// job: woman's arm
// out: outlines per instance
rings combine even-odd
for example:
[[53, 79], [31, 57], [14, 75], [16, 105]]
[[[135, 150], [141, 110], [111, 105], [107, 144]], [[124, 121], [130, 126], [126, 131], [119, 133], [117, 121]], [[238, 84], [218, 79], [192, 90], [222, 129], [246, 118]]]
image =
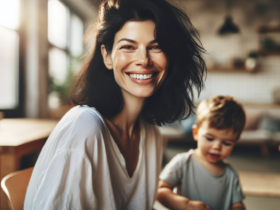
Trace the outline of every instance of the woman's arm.
[[231, 208], [229, 209], [232, 210], [246, 210], [246, 209], [242, 201], [237, 203], [232, 204]]
[[173, 210], [211, 210], [211, 208], [207, 205], [202, 202], [198, 201], [192, 201], [187, 198], [183, 196], [178, 195], [174, 193], [173, 192], [173, 186], [172, 186], [167, 182], [163, 180], [160, 180], [157, 195], [157, 200], [162, 204], [168, 208], [172, 209]]

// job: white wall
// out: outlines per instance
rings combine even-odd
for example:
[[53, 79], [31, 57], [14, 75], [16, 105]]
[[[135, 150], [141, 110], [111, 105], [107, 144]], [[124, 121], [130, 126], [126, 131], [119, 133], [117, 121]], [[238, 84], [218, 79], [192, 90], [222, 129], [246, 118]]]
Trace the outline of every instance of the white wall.
[[[226, 16], [225, 5], [225, 1], [221, 0], [186, 0], [181, 2], [187, 10], [193, 23], [200, 33], [202, 43], [208, 53], [205, 57], [208, 64], [227, 65], [234, 58], [241, 58], [245, 59], [249, 52], [260, 49], [260, 37], [256, 30], [258, 26], [265, 24], [275, 25], [280, 23], [280, 1], [268, 0], [247, 0], [249, 1], [236, 0], [232, 1], [232, 5], [230, 12], [234, 23], [240, 28], [240, 33], [229, 36], [220, 36], [217, 32], [222, 25]], [[264, 104], [269, 103], [273, 103], [273, 97], [272, 93], [276, 88], [280, 89], [280, 56], [268, 56], [259, 58], [259, 66], [258, 71], [254, 73], [244, 72], [208, 72], [205, 88], [201, 94], [199, 101], [205, 98], [219, 94], [230, 95], [234, 97], [241, 102], [246, 103], [259, 103]], [[280, 33], [276, 34], [271, 34], [280, 44]]]
[[260, 71], [255, 73], [239, 72], [228, 72], [224, 73], [216, 72], [209, 72], [206, 81], [205, 88], [201, 94], [200, 100], [206, 98], [219, 94], [232, 96], [241, 102], [246, 103], [260, 103], [262, 104], [273, 103], [273, 95], [272, 93], [275, 88], [280, 88], [280, 57], [268, 57], [261, 60], [260, 65]]

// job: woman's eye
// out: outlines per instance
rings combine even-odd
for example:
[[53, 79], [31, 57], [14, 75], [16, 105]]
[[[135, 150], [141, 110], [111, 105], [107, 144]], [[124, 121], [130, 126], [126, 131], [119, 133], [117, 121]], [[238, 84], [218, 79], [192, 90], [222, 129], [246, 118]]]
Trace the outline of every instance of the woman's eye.
[[205, 138], [209, 141], [213, 141], [215, 139], [211, 138], [207, 138], [207, 137]]
[[160, 46], [159, 45], [155, 45], [150, 48], [153, 50], [161, 50]]
[[124, 45], [126, 46], [123, 46], [119, 49], [124, 49], [129, 50], [133, 49], [133, 47], [129, 45]]

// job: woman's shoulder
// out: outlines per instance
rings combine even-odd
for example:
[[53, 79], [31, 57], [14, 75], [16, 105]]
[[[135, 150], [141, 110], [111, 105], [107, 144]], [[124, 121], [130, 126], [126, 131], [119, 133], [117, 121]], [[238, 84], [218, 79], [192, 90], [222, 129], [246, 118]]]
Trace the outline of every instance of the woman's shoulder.
[[154, 135], [157, 137], [161, 136], [158, 126], [154, 125], [155, 124], [151, 124], [142, 119], [141, 120], [141, 126], [143, 126], [146, 132], [146, 133]]
[[103, 127], [104, 127], [105, 123], [101, 115], [94, 107], [90, 107], [85, 105], [81, 106], [76, 106], [69, 110], [63, 117], [60, 121], [59, 123], [68, 125], [69, 124], [74, 124], [80, 127], [81, 125], [85, 127], [86, 128], [88, 127], [93, 128], [97, 126], [98, 128]]
[[75, 106], [72, 108], [64, 115], [62, 119], [65, 118], [73, 118], [71, 119], [80, 118], [94, 120], [99, 120], [103, 121], [103, 119], [101, 115], [94, 107], [90, 107], [86, 105], [77, 105], [79, 106]]
[[95, 141], [95, 140], [102, 139], [107, 132], [104, 120], [100, 114], [95, 108], [86, 106], [76, 106], [67, 112], [60, 121], [52, 133], [50, 139], [54, 140], [56, 139], [65, 146], [69, 147], [73, 144], [76, 145], [77, 143], [82, 144], [82, 142], [87, 143]]

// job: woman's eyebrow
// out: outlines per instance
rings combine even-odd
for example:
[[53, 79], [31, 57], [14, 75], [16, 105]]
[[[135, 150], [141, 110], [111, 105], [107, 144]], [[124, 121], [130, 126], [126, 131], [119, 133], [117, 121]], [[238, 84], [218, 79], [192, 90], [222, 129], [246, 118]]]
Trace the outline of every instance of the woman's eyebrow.
[[137, 42], [131, 39], [125, 38], [123, 38], [119, 40], [118, 43], [122, 41], [127, 41], [128, 42], [135, 43], [136, 45]]
[[[122, 41], [125, 41], [130, 42], [136, 44], [138, 43], [134, 40], [126, 38], [123, 38], [119, 40], [118, 43]], [[153, 43], [157, 43], [157, 40], [153, 40], [148, 43], [152, 44]]]
[[157, 40], [152, 40], [150, 43], [150, 44], [155, 43], [157, 43]]

